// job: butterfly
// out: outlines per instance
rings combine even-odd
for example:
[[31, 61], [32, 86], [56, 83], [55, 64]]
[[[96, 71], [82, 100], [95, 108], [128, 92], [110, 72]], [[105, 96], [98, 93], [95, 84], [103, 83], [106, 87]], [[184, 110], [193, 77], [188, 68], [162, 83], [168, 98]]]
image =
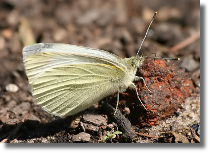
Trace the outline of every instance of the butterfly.
[[32, 93], [36, 100], [38, 105], [48, 112], [61, 117], [75, 114], [83, 110], [84, 110], [105, 97], [113, 93], [118, 92], [117, 105], [119, 101], [119, 92], [123, 92], [129, 87], [134, 88], [137, 90], [133, 81], [137, 81], [143, 79], [142, 77], [135, 76], [138, 67], [142, 66], [145, 57], [137, 55], [137, 56], [123, 59], [112, 53], [102, 50], [79, 46], [65, 44], [47, 43], [39, 43], [24, 47], [23, 52], [23, 58], [24, 64], [31, 88]]

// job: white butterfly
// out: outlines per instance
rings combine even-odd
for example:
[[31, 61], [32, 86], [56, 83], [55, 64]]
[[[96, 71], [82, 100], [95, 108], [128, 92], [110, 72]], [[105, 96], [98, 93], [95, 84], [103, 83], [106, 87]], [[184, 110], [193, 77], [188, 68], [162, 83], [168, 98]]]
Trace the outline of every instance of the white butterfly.
[[51, 113], [58, 116], [63, 116], [72, 115], [85, 109], [107, 96], [118, 91], [117, 105], [119, 101], [119, 92], [125, 91], [129, 87], [136, 88], [132, 81], [143, 79], [142, 77], [135, 76], [137, 68], [141, 66], [145, 57], [137, 55], [136, 57], [126, 58], [123, 59], [106, 51], [84, 47], [64, 44], [46, 43], [33, 44], [35, 45], [26, 46], [23, 50], [23, 58], [26, 71], [32, 90], [33, 95], [36, 99], [37, 102], [42, 108]]

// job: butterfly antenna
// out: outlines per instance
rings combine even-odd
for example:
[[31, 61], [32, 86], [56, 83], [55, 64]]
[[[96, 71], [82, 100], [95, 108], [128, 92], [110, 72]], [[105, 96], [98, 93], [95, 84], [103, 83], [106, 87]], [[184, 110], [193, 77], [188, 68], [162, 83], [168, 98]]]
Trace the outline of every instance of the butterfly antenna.
[[158, 59], [171, 60], [182, 60], [179, 58], [168, 58], [158, 57], [157, 58], [156, 53], [151, 53], [150, 55], [146, 56], [147, 57], [151, 56], [153, 54], [155, 55], [154, 59]]
[[144, 37], [139, 48], [136, 56], [138, 55], [140, 51], [144, 41], [147, 35], [151, 25], [154, 20], [157, 13], [156, 11], [155, 14], [154, 14], [152, 19], [148, 27]]
[[171, 60], [182, 60], [179, 58], [166, 58], [158, 57], [154, 57], [154, 59], [158, 59]]

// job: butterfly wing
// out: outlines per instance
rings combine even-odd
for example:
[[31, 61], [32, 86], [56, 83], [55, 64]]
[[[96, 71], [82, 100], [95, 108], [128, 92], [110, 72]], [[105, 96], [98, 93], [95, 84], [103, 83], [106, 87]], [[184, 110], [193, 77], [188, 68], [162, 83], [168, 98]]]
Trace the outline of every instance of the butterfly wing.
[[24, 47], [23, 52], [23, 57], [27, 75], [29, 79], [29, 83], [31, 86], [33, 95], [36, 99], [37, 103], [44, 109], [49, 112], [58, 116], [63, 116], [72, 115], [81, 111], [89, 107], [89, 106], [114, 92], [119, 91], [119, 85], [124, 77], [126, 73], [126, 67], [123, 63], [122, 59], [115, 55], [105, 51], [83, 47], [76, 46], [72, 45], [44, 43]]

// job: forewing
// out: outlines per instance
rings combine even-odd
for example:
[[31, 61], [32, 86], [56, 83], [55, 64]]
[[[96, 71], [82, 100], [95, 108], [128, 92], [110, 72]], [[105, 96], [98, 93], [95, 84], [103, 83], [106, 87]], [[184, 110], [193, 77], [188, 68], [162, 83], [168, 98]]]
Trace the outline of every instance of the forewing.
[[[119, 68], [123, 70], [123, 71], [127, 71], [127, 67], [123, 64], [123, 59], [122, 59], [115, 55], [105, 51], [101, 50], [88, 48], [86, 47], [71, 45], [66, 44], [44, 43], [38, 43], [40, 44], [29, 45], [31, 46], [26, 46], [23, 50], [23, 58], [27, 74], [30, 79], [29, 81], [35, 80], [40, 75], [44, 72], [52, 68], [64, 65], [84, 64], [93, 63], [97, 63], [111, 65]], [[30, 84], [32, 83], [31, 81]]]

